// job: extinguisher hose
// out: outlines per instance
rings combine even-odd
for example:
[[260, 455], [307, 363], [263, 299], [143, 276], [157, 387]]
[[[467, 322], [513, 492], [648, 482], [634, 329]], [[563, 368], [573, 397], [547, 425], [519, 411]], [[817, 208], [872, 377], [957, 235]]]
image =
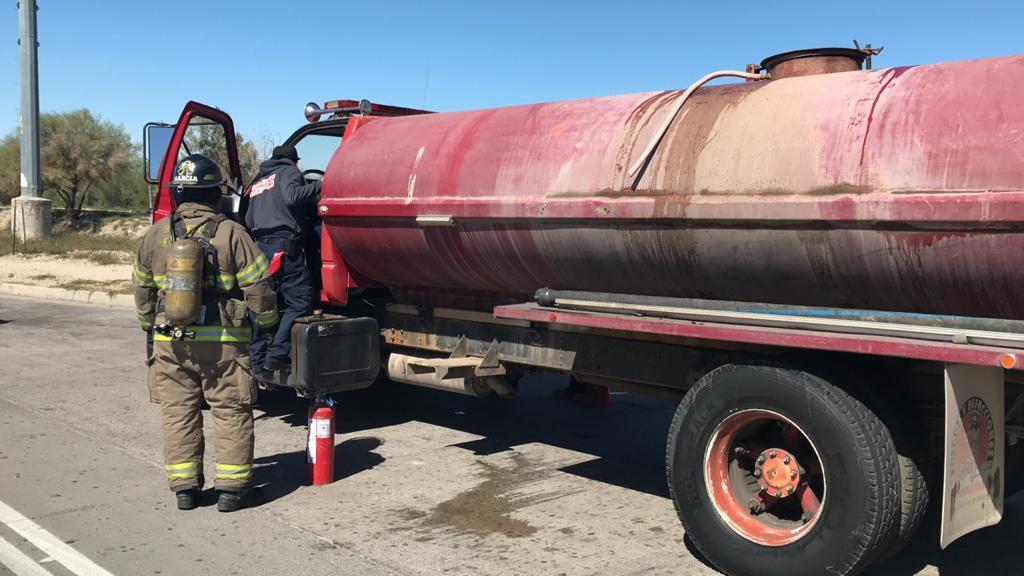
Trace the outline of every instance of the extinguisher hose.
[[675, 120], [686, 102], [695, 91], [705, 84], [715, 79], [725, 77], [735, 77], [750, 80], [763, 80], [769, 78], [762, 74], [723, 70], [710, 73], [700, 79], [687, 88], [677, 100], [663, 123], [657, 130], [645, 150], [628, 171], [628, 176], [635, 176], [648, 161], [658, 146], [671, 125]]

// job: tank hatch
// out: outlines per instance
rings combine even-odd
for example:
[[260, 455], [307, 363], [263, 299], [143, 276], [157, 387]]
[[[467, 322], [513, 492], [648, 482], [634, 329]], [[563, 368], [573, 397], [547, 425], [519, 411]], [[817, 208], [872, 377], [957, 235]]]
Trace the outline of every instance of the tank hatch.
[[761, 69], [767, 71], [773, 80], [793, 77], [840, 72], [858, 71], [862, 69], [867, 56], [865, 51], [852, 48], [817, 48], [784, 52], [764, 59], [760, 65]]

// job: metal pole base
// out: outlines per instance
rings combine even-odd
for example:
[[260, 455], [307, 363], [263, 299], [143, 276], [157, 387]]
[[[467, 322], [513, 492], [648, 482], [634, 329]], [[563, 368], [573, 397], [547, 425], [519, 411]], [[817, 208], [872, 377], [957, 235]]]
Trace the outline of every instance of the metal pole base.
[[17, 197], [12, 199], [12, 229], [17, 239], [30, 238], [51, 235], [52, 229], [51, 200], [43, 198], [25, 197]]

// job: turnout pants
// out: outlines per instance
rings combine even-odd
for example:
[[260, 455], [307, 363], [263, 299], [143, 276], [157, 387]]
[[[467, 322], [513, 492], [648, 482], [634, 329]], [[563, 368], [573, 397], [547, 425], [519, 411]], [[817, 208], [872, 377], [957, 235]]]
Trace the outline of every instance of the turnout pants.
[[254, 424], [252, 407], [256, 394], [244, 343], [224, 342], [186, 342], [154, 341], [149, 378], [151, 400], [159, 404], [163, 423], [165, 467], [170, 489], [202, 488], [204, 447], [202, 405], [204, 399], [210, 405], [217, 459], [215, 485], [218, 490], [243, 491], [251, 485], [254, 442]]
[[290, 363], [291, 329], [296, 318], [309, 314], [313, 303], [312, 285], [303, 248], [298, 240], [288, 233], [277, 233], [262, 236], [255, 241], [257, 245], [270, 261], [277, 252], [283, 252], [280, 269], [275, 275], [278, 297], [278, 309], [281, 314], [281, 320], [277, 326], [269, 329], [261, 327], [254, 322], [255, 328], [253, 340], [248, 349], [254, 366], [261, 367], [268, 361]]

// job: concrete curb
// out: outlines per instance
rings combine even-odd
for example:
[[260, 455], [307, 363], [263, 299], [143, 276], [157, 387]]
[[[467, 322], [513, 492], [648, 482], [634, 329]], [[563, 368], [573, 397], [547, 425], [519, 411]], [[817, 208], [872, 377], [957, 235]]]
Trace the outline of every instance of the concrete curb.
[[0, 294], [5, 294], [42, 299], [60, 300], [124, 308], [134, 308], [134, 299], [132, 295], [120, 294], [111, 295], [105, 292], [100, 291], [70, 290], [62, 288], [11, 283], [0, 283]]

